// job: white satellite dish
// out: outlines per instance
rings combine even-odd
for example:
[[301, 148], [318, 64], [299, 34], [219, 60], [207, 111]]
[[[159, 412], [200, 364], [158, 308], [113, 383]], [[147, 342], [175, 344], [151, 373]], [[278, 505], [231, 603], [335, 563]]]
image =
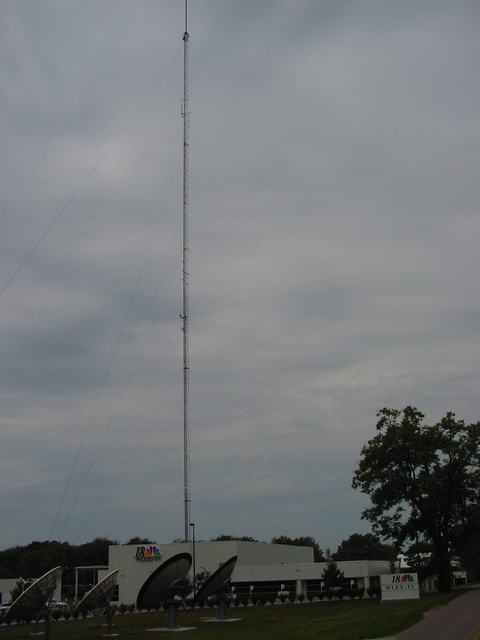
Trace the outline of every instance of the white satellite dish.
[[117, 582], [118, 569], [109, 574], [100, 581], [89, 591], [85, 595], [75, 608], [75, 612], [85, 612], [92, 611], [100, 606], [105, 606], [107, 614], [108, 636], [115, 637], [119, 634], [112, 634], [112, 613], [110, 601]]
[[48, 602], [54, 593], [63, 572], [63, 568], [59, 566], [46, 573], [38, 579], [31, 585], [14, 601], [5, 615], [5, 622], [9, 625], [14, 619], [20, 620], [26, 617], [39, 613], [42, 609], [45, 611], [46, 627], [46, 638], [49, 639], [50, 635], [50, 610], [48, 606]]

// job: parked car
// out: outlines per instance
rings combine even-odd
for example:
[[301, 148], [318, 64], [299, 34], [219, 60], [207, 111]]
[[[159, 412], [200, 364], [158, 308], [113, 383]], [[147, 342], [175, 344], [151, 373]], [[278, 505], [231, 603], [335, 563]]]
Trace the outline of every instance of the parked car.
[[49, 607], [52, 608], [64, 608], [68, 606], [66, 602], [62, 601], [57, 601], [56, 599], [52, 598], [49, 602]]
[[1, 615], [5, 615], [8, 610], [9, 610], [11, 603], [12, 602], [6, 602], [8, 603], [1, 604], [0, 607], [0, 613]]

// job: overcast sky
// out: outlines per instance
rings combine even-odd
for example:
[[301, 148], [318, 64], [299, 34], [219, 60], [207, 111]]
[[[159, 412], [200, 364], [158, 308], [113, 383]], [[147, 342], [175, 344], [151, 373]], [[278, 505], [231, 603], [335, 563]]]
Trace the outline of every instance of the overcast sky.
[[[406, 0], [192, 0], [189, 9], [190, 58], [189, 159], [191, 507], [197, 540], [224, 534], [247, 535], [267, 541], [276, 536], [313, 536], [322, 547], [334, 549], [352, 533], [371, 531], [360, 513], [370, 502], [350, 485], [362, 445], [375, 435], [376, 411], [415, 405], [432, 425], [450, 410], [468, 423], [480, 420], [479, 376], [480, 290], [479, 265], [480, 5], [478, 1]], [[136, 534], [164, 543], [183, 536], [182, 184], [183, 0], [1, 1], [0, 362], [0, 548], [51, 538], [78, 544], [102, 535], [124, 542]]]

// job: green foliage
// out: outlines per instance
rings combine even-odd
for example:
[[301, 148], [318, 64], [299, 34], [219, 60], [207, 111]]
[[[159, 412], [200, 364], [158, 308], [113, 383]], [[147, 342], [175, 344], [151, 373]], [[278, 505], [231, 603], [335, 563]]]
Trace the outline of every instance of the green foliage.
[[209, 574], [205, 571], [200, 571], [202, 572], [197, 572], [195, 576], [195, 586], [197, 592], [201, 587], [202, 587], [209, 576]]
[[344, 573], [339, 570], [337, 564], [333, 561], [328, 563], [323, 572], [321, 578], [325, 585], [327, 591], [331, 589], [339, 588], [345, 579]]
[[325, 558], [323, 552], [320, 548], [318, 544], [313, 537], [307, 536], [298, 537], [293, 539], [283, 535], [271, 539], [271, 544], [280, 544], [313, 547], [314, 553], [314, 562], [324, 562]]
[[355, 533], [341, 543], [336, 551], [332, 556], [335, 561], [362, 560], [374, 560], [395, 561], [397, 555], [397, 551], [393, 545], [385, 544], [380, 541], [379, 537], [371, 533], [363, 534]]
[[139, 536], [135, 536], [131, 538], [124, 544], [129, 545], [142, 545], [153, 544], [153, 540], [152, 542], [149, 538], [143, 538]]
[[225, 534], [221, 534], [215, 538], [211, 538], [210, 541], [233, 541], [235, 540], [239, 541], [252, 542], [259, 542], [259, 540], [249, 536], [244, 536], [238, 537], [233, 535]]
[[437, 564], [434, 551], [432, 544], [421, 540], [418, 540], [407, 549], [405, 553], [407, 563], [412, 572], [417, 572], [421, 583], [425, 578], [434, 574], [436, 569]]
[[105, 537], [95, 537], [92, 541], [79, 546], [75, 548], [74, 556], [75, 566], [85, 566], [108, 565], [108, 550], [110, 545], [115, 545], [119, 544], [118, 540], [111, 540]]
[[51, 612], [51, 616], [53, 620], [58, 621], [63, 614], [63, 611], [60, 609], [55, 609]]
[[21, 580], [17, 580], [15, 586], [10, 592], [10, 598], [13, 603], [23, 592], [24, 592], [26, 588], [32, 584], [32, 580], [23, 581]]
[[98, 537], [90, 542], [77, 546], [72, 545], [68, 542], [50, 541], [34, 541], [23, 547], [18, 546], [0, 551], [0, 578], [16, 578], [20, 576], [26, 579], [35, 579], [57, 566], [61, 566], [65, 569], [61, 579], [66, 599], [73, 598], [75, 575], [75, 566], [108, 565], [108, 547], [119, 542], [108, 538]]
[[478, 526], [480, 519], [479, 488], [480, 482], [480, 423], [467, 425], [462, 421], [457, 421], [453, 413], [449, 413], [438, 423], [432, 426], [423, 425], [424, 415], [414, 408], [408, 407], [401, 411], [386, 408], [378, 412], [377, 435], [362, 448], [360, 463], [354, 475], [352, 485], [371, 497], [372, 507], [365, 510], [361, 516], [372, 523], [374, 530], [383, 538], [393, 540], [400, 546], [408, 541], [431, 543], [440, 590], [448, 590], [451, 585], [451, 560], [454, 553], [468, 554], [478, 540]]
[[187, 598], [192, 592], [193, 594], [193, 580], [189, 578], [191, 577], [186, 577], [183, 583], [183, 586], [181, 590], [181, 595], [182, 593], [183, 598]]

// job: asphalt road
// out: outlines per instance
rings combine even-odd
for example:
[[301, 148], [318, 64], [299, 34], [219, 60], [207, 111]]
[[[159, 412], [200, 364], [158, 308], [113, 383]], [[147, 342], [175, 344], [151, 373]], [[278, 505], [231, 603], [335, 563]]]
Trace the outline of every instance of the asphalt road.
[[412, 627], [397, 635], [394, 640], [480, 640], [480, 588], [474, 588], [445, 606], [432, 611], [425, 616], [423, 620]]

